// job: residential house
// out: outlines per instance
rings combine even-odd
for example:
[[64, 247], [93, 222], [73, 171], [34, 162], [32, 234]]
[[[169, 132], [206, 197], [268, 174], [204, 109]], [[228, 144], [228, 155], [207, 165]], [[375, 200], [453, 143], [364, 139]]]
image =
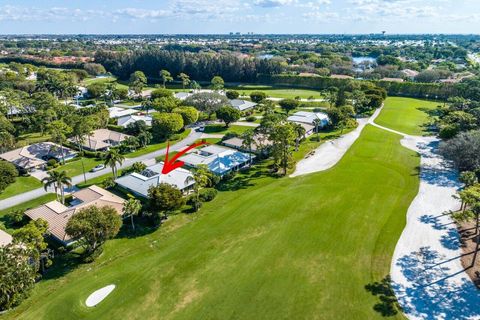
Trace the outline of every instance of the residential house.
[[62, 158], [69, 160], [77, 156], [78, 153], [69, 148], [60, 146], [60, 145], [50, 142], [42, 142], [23, 147], [1, 154], [0, 153], [0, 158], [4, 160], [12, 163], [21, 170], [28, 171], [35, 171], [35, 169], [43, 168], [49, 159], [54, 159], [61, 162]]
[[117, 119], [117, 125], [126, 128], [129, 124], [134, 123], [138, 121], [144, 121], [147, 126], [151, 126], [152, 124], [152, 117], [147, 115], [127, 115]]
[[0, 229], [0, 247], [2, 247], [6, 246], [12, 242], [13, 240], [12, 236], [6, 232]]
[[239, 110], [240, 111], [244, 111], [252, 108], [256, 106], [257, 104], [253, 102], [239, 99], [232, 99], [234, 100], [230, 100], [230, 102], [231, 106]]
[[139, 196], [146, 198], [148, 197], [148, 192], [149, 188], [164, 183], [171, 185], [175, 187], [184, 193], [188, 193], [188, 191], [192, 189], [195, 182], [193, 175], [190, 171], [182, 168], [175, 169], [166, 174], [162, 174], [164, 163], [160, 162], [148, 167], [140, 173], [135, 172], [118, 178], [114, 181], [121, 187]]
[[230, 172], [238, 170], [247, 167], [251, 164], [251, 159], [256, 158], [247, 153], [243, 153], [233, 149], [215, 145], [209, 145], [200, 149], [196, 149], [180, 158], [188, 167], [197, 167], [200, 165], [206, 165], [210, 171], [220, 176], [222, 176]]
[[[117, 146], [123, 141], [132, 136], [107, 129], [100, 129], [93, 131], [91, 135], [85, 137], [82, 142], [82, 148], [93, 151], [104, 151], [109, 149], [110, 147]], [[73, 143], [77, 143], [74, 138], [68, 139]]]
[[120, 118], [125, 116], [135, 114], [139, 111], [132, 108], [128, 109], [117, 107], [113, 106], [115, 107], [112, 107], [108, 108], [109, 113], [109, 117], [112, 119]]
[[176, 98], [183, 101], [184, 100], [191, 96], [194, 93], [188, 92], [177, 92], [179, 93], [175, 93], [174, 96]]
[[249, 147], [245, 147], [243, 144], [243, 139], [240, 137], [235, 137], [222, 141], [222, 144], [228, 147], [236, 149], [241, 151], [250, 152], [257, 154], [264, 153], [268, 153], [268, 148], [272, 145], [272, 141], [268, 140], [267, 136], [260, 134], [255, 134], [253, 137], [253, 144]]
[[316, 118], [320, 120], [319, 128], [325, 127], [329, 122], [329, 118], [325, 113], [319, 112], [314, 112], [298, 111], [292, 115], [287, 118], [288, 121], [302, 125], [304, 127], [307, 137], [315, 132], [315, 124]]
[[25, 214], [33, 220], [42, 219], [48, 222], [48, 232], [56, 239], [65, 245], [71, 244], [74, 240], [65, 231], [67, 224], [71, 217], [77, 213], [82, 209], [92, 206], [103, 207], [109, 206], [114, 208], [119, 215], [123, 215], [124, 199], [110, 192], [95, 185], [89, 187], [72, 193], [73, 199], [69, 205], [65, 205], [58, 201], [52, 201], [38, 207], [26, 211]]
[[383, 78], [379, 81], [394, 82], [400, 82], [398, 83], [404, 82], [404, 79], [400, 78], [393, 78], [389, 77], [385, 77]]

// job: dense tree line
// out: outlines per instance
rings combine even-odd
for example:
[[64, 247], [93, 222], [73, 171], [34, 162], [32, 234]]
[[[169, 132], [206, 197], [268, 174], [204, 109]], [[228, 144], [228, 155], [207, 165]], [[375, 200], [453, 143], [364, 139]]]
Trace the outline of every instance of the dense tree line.
[[191, 78], [200, 81], [208, 81], [217, 75], [230, 82], [239, 81], [255, 81], [258, 74], [277, 74], [283, 71], [280, 63], [266, 59], [246, 58], [230, 53], [206, 53], [202, 52], [198, 53], [173, 50], [152, 49], [129, 52], [115, 52], [99, 51], [95, 56], [95, 61], [103, 65], [107, 70], [122, 79], [128, 79], [131, 74], [135, 71], [143, 71], [150, 79], [159, 79], [159, 70], [168, 70], [172, 75], [176, 76], [182, 73], [188, 74]]

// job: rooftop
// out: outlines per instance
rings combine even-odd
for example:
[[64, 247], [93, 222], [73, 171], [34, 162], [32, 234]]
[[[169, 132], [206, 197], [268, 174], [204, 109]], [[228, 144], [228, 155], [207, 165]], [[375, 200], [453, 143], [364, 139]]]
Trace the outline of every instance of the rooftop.
[[111, 206], [116, 210], [119, 215], [123, 214], [123, 208], [125, 200], [113, 194], [106, 190], [94, 185], [76, 192], [72, 194], [74, 205], [68, 207], [55, 200], [38, 207], [26, 211], [25, 215], [34, 220], [41, 218], [47, 221], [49, 226], [48, 231], [56, 238], [63, 242], [68, 242], [72, 239], [65, 231], [66, 226], [70, 218], [80, 209], [95, 205], [99, 207]]
[[2, 247], [7, 245], [11, 243], [13, 239], [11, 235], [4, 231], [0, 229], [0, 247]]
[[164, 183], [171, 185], [181, 190], [183, 190], [191, 186], [195, 183], [192, 173], [188, 170], [182, 168], [178, 168], [166, 174], [161, 173], [164, 165], [163, 161], [148, 167], [140, 173], [133, 173], [121, 177], [116, 180], [117, 184], [147, 198], [149, 188]]
[[257, 104], [253, 102], [245, 100], [237, 99], [232, 99], [234, 100], [230, 100], [230, 102], [231, 106], [241, 111], [242, 111], [255, 107]]

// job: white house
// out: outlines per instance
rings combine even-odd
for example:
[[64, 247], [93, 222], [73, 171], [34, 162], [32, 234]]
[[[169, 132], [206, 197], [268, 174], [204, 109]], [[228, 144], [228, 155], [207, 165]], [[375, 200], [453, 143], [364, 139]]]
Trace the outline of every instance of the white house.
[[138, 113], [138, 110], [132, 109], [126, 109], [118, 107], [112, 107], [108, 108], [109, 113], [109, 117], [113, 119], [122, 117], [133, 114]]
[[287, 118], [288, 121], [300, 124], [305, 128], [306, 134], [307, 136], [313, 134], [315, 130], [315, 124], [316, 118], [320, 120], [319, 128], [325, 127], [329, 122], [329, 118], [325, 113], [319, 112], [313, 113], [315, 112], [298, 111], [292, 115]]
[[232, 99], [234, 100], [230, 100], [230, 102], [231, 106], [239, 110], [239, 111], [243, 111], [247, 110], [256, 106], [257, 104], [253, 102], [239, 99]]
[[117, 119], [117, 125], [126, 128], [129, 124], [134, 123], [138, 121], [144, 121], [147, 126], [151, 126], [152, 122], [152, 117], [147, 115], [135, 115], [131, 114], [133, 115], [128, 115], [118, 118]]
[[255, 156], [232, 149], [216, 145], [209, 145], [200, 149], [196, 149], [192, 152], [180, 158], [188, 167], [197, 167], [200, 165], [206, 165], [210, 171], [220, 176], [222, 176], [232, 171], [235, 171], [247, 167], [251, 164], [251, 159], [255, 158]]
[[163, 161], [148, 167], [140, 173], [135, 172], [121, 177], [115, 180], [116, 183], [123, 188], [128, 190], [137, 195], [143, 197], [148, 197], [148, 191], [150, 187], [160, 185], [158, 184], [165, 183], [171, 185], [183, 192], [186, 193], [192, 188], [195, 182], [193, 175], [190, 171], [182, 168], [178, 168], [169, 172], [168, 174], [162, 174], [162, 170], [164, 165]]

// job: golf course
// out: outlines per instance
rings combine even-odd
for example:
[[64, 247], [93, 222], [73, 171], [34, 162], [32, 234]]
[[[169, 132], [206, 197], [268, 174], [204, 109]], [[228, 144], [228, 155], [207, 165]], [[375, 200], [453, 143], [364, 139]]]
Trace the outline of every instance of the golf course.
[[[181, 214], [171, 217], [157, 230], [145, 229], [135, 237], [121, 235], [107, 243], [104, 253], [94, 263], [68, 265], [60, 260], [35, 288], [33, 294], [20, 306], [4, 315], [5, 319], [256, 319], [382, 319], [381, 300], [365, 287], [381, 281], [388, 275], [393, 251], [405, 224], [405, 214], [419, 187], [418, 169], [420, 156], [400, 145], [401, 136], [367, 124], [359, 138], [335, 167], [326, 171], [293, 178], [272, 178], [266, 165], [255, 166], [222, 186], [218, 196], [212, 202], [206, 203], [198, 213], [189, 215]], [[418, 108], [425, 104], [417, 100], [390, 98], [378, 119], [379, 124], [410, 133], [421, 133], [421, 125], [426, 119], [426, 113]], [[94, 308], [87, 308], [84, 302], [93, 291], [112, 284], [117, 287], [108, 297]], [[392, 318], [404, 319], [400, 311]]]

